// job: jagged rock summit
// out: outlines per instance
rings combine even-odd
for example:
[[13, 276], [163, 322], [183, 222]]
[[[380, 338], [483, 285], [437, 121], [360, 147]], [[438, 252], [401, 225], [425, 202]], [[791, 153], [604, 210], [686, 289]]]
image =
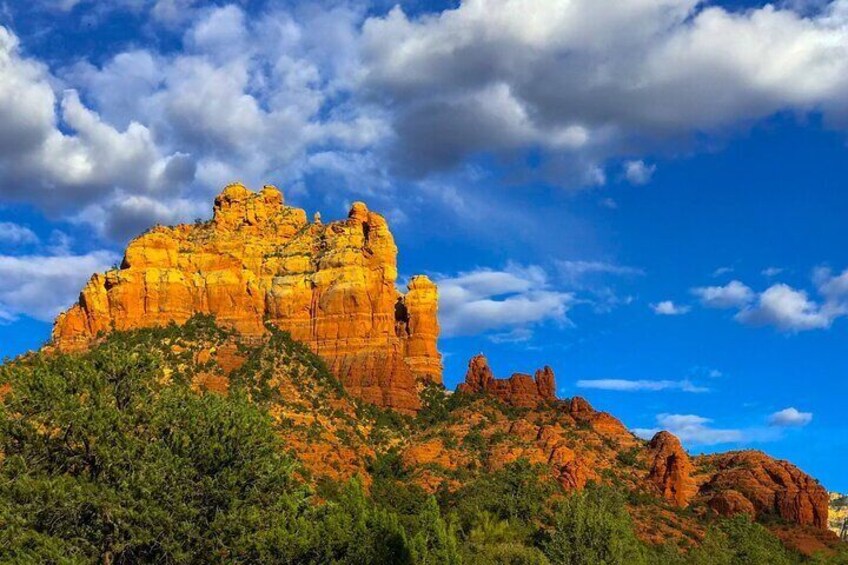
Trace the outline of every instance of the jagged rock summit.
[[537, 370], [534, 377], [523, 373], [514, 373], [511, 377], [504, 379], [495, 378], [486, 358], [483, 354], [478, 354], [470, 360], [464, 383], [458, 386], [458, 392], [475, 393], [484, 392], [489, 393], [506, 403], [516, 406], [528, 408], [535, 408], [540, 402], [556, 399], [555, 388], [555, 379], [552, 369], [548, 366]]
[[246, 336], [262, 336], [267, 322], [287, 332], [320, 355], [352, 394], [375, 404], [411, 413], [419, 408], [418, 386], [421, 381], [442, 382], [442, 362], [438, 351], [437, 288], [425, 275], [411, 278], [405, 295], [397, 290], [397, 248], [384, 218], [359, 202], [353, 204], [347, 219], [324, 224], [318, 216], [310, 223], [304, 210], [284, 205], [283, 193], [270, 185], [255, 193], [241, 184], [228, 185], [215, 199], [212, 221], [166, 227], [158, 225], [129, 243], [121, 267], [92, 277], [82, 291], [78, 303], [57, 318], [52, 335], [53, 346], [65, 351], [85, 348], [102, 332], [184, 323], [196, 313], [213, 314], [220, 323], [234, 328]]

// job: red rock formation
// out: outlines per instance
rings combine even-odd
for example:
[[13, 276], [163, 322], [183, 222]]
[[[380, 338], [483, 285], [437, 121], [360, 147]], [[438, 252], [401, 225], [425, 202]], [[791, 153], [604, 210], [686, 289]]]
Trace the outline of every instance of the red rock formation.
[[595, 411], [588, 401], [582, 397], [576, 396], [568, 400], [568, 411], [573, 417], [577, 419], [590, 417], [595, 414]]
[[404, 296], [395, 288], [397, 248], [384, 218], [361, 203], [353, 204], [348, 219], [327, 224], [307, 222], [305, 210], [284, 206], [282, 194], [272, 186], [255, 193], [237, 183], [228, 187], [215, 199], [213, 220], [202, 224], [156, 227], [129, 243], [121, 268], [93, 276], [81, 293], [78, 304], [58, 317], [53, 331], [53, 342], [61, 351], [86, 347], [100, 332], [181, 323], [197, 313], [213, 313], [219, 321], [250, 337], [264, 334], [266, 320], [284, 330], [322, 356], [351, 393], [373, 403], [407, 412], [418, 409], [417, 380], [441, 381], [441, 358], [436, 345], [438, 334], [436, 286], [424, 276], [413, 277]]
[[746, 514], [752, 518], [756, 518], [756, 510], [752, 502], [736, 490], [728, 489], [717, 494], [708, 500], [708, 506], [719, 515], [726, 516], [732, 516], [738, 514]]
[[698, 457], [695, 464], [710, 469], [709, 478], [701, 485], [699, 495], [710, 508], [723, 515], [744, 512], [758, 517], [772, 515], [800, 525], [808, 525], [823, 529], [827, 527], [828, 503], [829, 499], [826, 490], [817, 481], [788, 462], [774, 459], [759, 451], [742, 451]]
[[665, 499], [679, 507], [685, 507], [696, 493], [697, 488], [692, 476], [694, 469], [686, 452], [677, 437], [667, 431], [661, 431], [654, 436], [649, 444], [652, 459], [648, 476], [648, 481], [655, 486]]
[[506, 379], [495, 379], [484, 355], [480, 354], [470, 360], [464, 383], [458, 386], [458, 392], [474, 393], [483, 392], [491, 394], [510, 405], [528, 408], [534, 408], [541, 402], [556, 399], [555, 388], [555, 379], [552, 369], [547, 366], [537, 371], [534, 378], [527, 374], [517, 373]]
[[561, 409], [567, 412], [576, 423], [589, 427], [603, 437], [613, 440], [623, 447], [636, 445], [636, 438], [626, 427], [622, 422], [607, 412], [597, 411], [592, 407], [586, 399], [576, 396], [565, 402]]

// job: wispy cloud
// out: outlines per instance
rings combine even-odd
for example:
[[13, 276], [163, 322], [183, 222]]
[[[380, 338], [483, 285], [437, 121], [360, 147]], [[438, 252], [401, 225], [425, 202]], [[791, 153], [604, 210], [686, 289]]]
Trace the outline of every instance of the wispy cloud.
[[802, 412], [793, 407], [789, 407], [771, 414], [768, 419], [768, 423], [773, 426], [786, 427], [801, 427], [810, 423], [814, 415], [810, 412]]
[[591, 260], [561, 260], [556, 262], [557, 267], [561, 276], [567, 281], [571, 283], [576, 283], [587, 277], [594, 275], [635, 276], [640, 276], [646, 273], [640, 268], [612, 263], [603, 261]]
[[25, 245], [37, 244], [40, 241], [37, 235], [29, 228], [12, 222], [0, 222], [0, 244]]
[[755, 294], [751, 288], [736, 279], [722, 286], [697, 287], [692, 289], [692, 293], [699, 298], [703, 305], [710, 308], [737, 308], [745, 306], [751, 302], [754, 298]]
[[702, 377], [713, 379], [719, 378], [723, 376], [723, 372], [717, 369], [711, 367], [699, 366], [694, 366], [689, 370], [689, 374], [692, 376], [701, 378]]
[[488, 336], [489, 341], [496, 344], [517, 343], [523, 343], [531, 340], [533, 336], [533, 332], [530, 328], [524, 327], [518, 327], [507, 332], [499, 333], [495, 333]]
[[578, 380], [575, 385], [580, 388], [627, 392], [679, 390], [684, 392], [697, 393], [709, 392], [708, 388], [696, 385], [691, 381], [687, 379], [679, 380], [653, 380], [603, 379], [590, 379], [586, 380]]

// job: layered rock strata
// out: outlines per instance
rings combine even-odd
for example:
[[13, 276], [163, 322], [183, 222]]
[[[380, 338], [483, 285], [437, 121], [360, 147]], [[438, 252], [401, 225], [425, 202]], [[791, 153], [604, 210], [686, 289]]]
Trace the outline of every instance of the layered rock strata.
[[196, 313], [213, 314], [220, 323], [234, 328], [246, 336], [262, 336], [267, 322], [287, 332], [320, 355], [352, 394], [377, 405], [411, 413], [419, 408], [417, 389], [419, 381], [442, 382], [441, 356], [438, 351], [437, 288], [425, 275], [411, 278], [405, 295], [396, 290], [397, 248], [384, 218], [361, 203], [354, 203], [346, 220], [322, 224], [319, 217], [310, 223], [304, 210], [284, 205], [282, 192], [268, 185], [256, 194], [240, 184], [232, 184], [215, 199], [213, 218], [209, 222], [153, 228], [129, 243], [121, 267], [92, 277], [81, 293], [78, 303], [57, 318], [52, 335], [53, 344], [61, 350], [85, 348], [101, 332], [183, 323]]

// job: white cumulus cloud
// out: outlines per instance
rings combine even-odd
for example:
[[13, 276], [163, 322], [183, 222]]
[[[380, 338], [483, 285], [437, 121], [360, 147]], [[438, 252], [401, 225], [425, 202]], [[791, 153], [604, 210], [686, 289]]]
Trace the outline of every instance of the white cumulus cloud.
[[[461, 273], [451, 277], [436, 277], [440, 295], [440, 321], [444, 336], [473, 335], [495, 330], [513, 330], [517, 328], [527, 328], [537, 323], [548, 320], [567, 323], [567, 313], [574, 300], [573, 293], [552, 289], [546, 272], [540, 267], [511, 265], [503, 270], [481, 269]], [[527, 337], [526, 331], [511, 336]]]
[[688, 414], [675, 414], [663, 413], [656, 416], [658, 427], [654, 428], [638, 428], [633, 430], [635, 434], [646, 439], [651, 437], [659, 431], [664, 430], [671, 432], [683, 442], [692, 445], [712, 445], [726, 443], [737, 443], [745, 440], [745, 435], [742, 430], [730, 428], [717, 428], [712, 425], [713, 420], [698, 415]]
[[737, 280], [734, 280], [723, 286], [718, 286], [700, 287], [692, 289], [692, 293], [699, 298], [702, 304], [710, 308], [737, 308], [745, 306], [754, 299], [755, 294], [751, 288]]
[[[510, 157], [537, 155], [532, 170], [563, 186], [604, 185], [610, 163], [621, 163], [624, 177], [635, 184], [649, 182], [654, 169], [647, 156], [671, 156], [708, 135], [715, 139], [776, 114], [822, 114], [829, 127], [844, 128], [848, 119], [848, 0], [817, 3], [816, 9], [794, 10], [792, 2], [737, 10], [695, 0], [464, 0], [444, 10], [407, 14], [400, 6], [386, 10], [356, 2], [287, 9], [277, 4], [249, 13], [243, 4], [211, 5], [193, 0], [121, 0], [103, 4], [101, 10], [130, 10], [155, 32], [164, 24], [176, 40], [166, 48], [141, 36], [128, 47], [87, 59], [84, 53], [73, 53], [73, 61], [37, 59], [8, 27], [0, 30], [0, 198], [30, 203], [55, 216], [92, 223], [101, 235], [122, 240], [140, 223], [172, 218], [189, 221], [217, 188], [236, 179], [254, 186], [273, 181], [300, 190], [335, 190], [325, 183], [313, 189], [311, 179], [328, 175], [348, 192], [392, 193], [409, 172], [423, 184], [448, 168], [469, 181], [475, 174], [469, 159], [482, 154]], [[130, 213], [120, 202], [134, 197]], [[63, 0], [56, 5], [73, 6], [78, 0]]]
[[44, 321], [52, 321], [57, 314], [75, 302], [81, 289], [92, 273], [104, 271], [120, 259], [117, 255], [108, 251], [96, 251], [79, 255], [32, 255], [16, 256], [0, 255], [0, 311], [5, 312], [4, 318], [11, 320], [23, 315]]
[[[848, 35], [844, 0], [837, 0], [808, 15], [771, 5], [737, 12], [695, 0], [622, 1], [618, 0], [560, 0], [529, 2], [510, 0], [465, 0], [452, 9], [410, 17], [398, 6], [385, 15], [368, 18], [363, 27], [365, 85], [377, 97], [390, 100], [398, 110], [393, 119], [403, 155], [415, 170], [449, 167], [480, 151], [509, 151], [536, 145], [555, 153], [576, 182], [602, 178], [603, 160], [624, 152], [637, 138], [643, 147], [658, 146], [705, 131], [717, 131], [726, 126], [760, 119], [784, 110], [823, 110], [836, 121], [845, 114], [848, 85]], [[651, 168], [636, 156], [629, 165], [631, 181], [646, 182]]]
[[642, 160], [631, 160], [624, 163], [624, 174], [628, 182], [635, 185], [643, 185], [648, 183], [651, 179], [656, 169], [656, 165], [648, 165]]
[[658, 315], [673, 316], [687, 314], [691, 309], [691, 307], [686, 305], [679, 305], [670, 300], [666, 300], [655, 304], [650, 305], [653, 311]]
[[741, 322], [754, 325], [772, 325], [782, 330], [791, 331], [802, 331], [829, 327], [833, 320], [833, 316], [818, 304], [810, 299], [805, 291], [795, 289], [783, 283], [773, 285], [760, 294], [756, 303], [740, 311], [735, 317]]
[[771, 414], [768, 419], [768, 423], [773, 426], [788, 427], [801, 427], [810, 423], [813, 418], [813, 414], [809, 412], [802, 412], [793, 407], [789, 407]]
[[[772, 326], [784, 332], [797, 332], [828, 328], [835, 320], [848, 314], [848, 269], [835, 276], [830, 269], [822, 267], [815, 270], [812, 279], [818, 297], [814, 297], [806, 290], [793, 287], [785, 283], [775, 283], [758, 293], [737, 279], [724, 286], [701, 287], [692, 289], [693, 294], [699, 297], [702, 304], [707, 307], [714, 308], [737, 309], [734, 319], [743, 324], [758, 326]], [[770, 276], [778, 275], [781, 270], [775, 270]]]

